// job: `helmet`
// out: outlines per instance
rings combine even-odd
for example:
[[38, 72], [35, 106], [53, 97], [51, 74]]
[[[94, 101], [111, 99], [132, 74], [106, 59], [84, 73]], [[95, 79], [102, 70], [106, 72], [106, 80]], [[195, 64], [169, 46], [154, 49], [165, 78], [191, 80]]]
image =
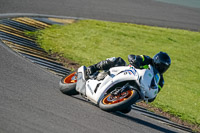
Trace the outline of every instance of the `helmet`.
[[153, 58], [153, 62], [154, 66], [158, 71], [161, 75], [162, 74], [169, 68], [171, 64], [171, 60], [168, 54], [164, 52], [160, 52], [156, 54]]

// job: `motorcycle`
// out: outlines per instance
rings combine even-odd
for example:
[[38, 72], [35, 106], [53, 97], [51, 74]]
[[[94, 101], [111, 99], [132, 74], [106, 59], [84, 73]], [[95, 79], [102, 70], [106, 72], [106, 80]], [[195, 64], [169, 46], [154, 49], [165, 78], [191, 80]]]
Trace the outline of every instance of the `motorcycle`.
[[92, 75], [87, 75], [87, 69], [85, 66], [81, 66], [76, 72], [73, 72], [61, 79], [60, 84], [59, 82], [60, 91], [65, 94], [70, 95], [74, 95], [81, 94], [85, 98], [95, 104], [103, 110], [109, 112], [120, 111], [124, 113], [130, 113], [131, 105], [142, 100], [147, 101], [147, 103], [149, 99], [154, 99], [158, 93], [157, 78], [154, 76], [155, 72], [154, 68], [150, 64], [148, 69], [136, 69], [134, 66], [131, 65], [127, 66], [122, 66], [110, 68], [108, 71], [97, 72]]

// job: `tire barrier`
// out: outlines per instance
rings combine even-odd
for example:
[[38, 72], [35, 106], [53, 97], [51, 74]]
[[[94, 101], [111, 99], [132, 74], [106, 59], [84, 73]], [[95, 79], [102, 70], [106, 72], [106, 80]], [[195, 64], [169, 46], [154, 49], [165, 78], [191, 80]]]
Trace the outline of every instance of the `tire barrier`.
[[0, 40], [6, 45], [19, 54], [28, 59], [32, 62], [39, 65], [44, 68], [57, 75], [62, 76], [67, 75], [70, 71], [70, 70], [64, 67], [61, 63], [57, 62], [56, 58], [51, 57], [48, 53], [43, 50], [36, 42], [35, 38], [26, 35], [24, 31], [34, 31], [39, 30], [50, 27], [51, 25], [56, 24], [60, 24], [60, 25], [72, 23], [78, 20], [74, 19], [64, 19], [58, 18], [38, 17], [15, 17], [13, 18], [9, 18], [0, 20]]

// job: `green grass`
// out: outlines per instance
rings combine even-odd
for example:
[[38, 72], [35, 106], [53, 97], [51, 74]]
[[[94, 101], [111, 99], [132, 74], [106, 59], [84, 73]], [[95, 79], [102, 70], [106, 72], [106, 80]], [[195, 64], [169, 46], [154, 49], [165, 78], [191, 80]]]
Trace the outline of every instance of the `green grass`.
[[171, 56], [172, 64], [169, 70], [164, 74], [165, 82], [164, 87], [158, 95], [156, 99], [152, 104], [157, 107], [161, 108], [163, 110], [190, 122], [200, 125], [200, 58], [200, 32], [195, 32], [183, 30], [154, 27], [123, 23], [106, 22], [102, 21], [88, 20], [81, 20], [79, 22], [64, 26], [56, 25], [41, 31], [37, 32], [38, 41], [44, 50], [63, 53], [63, 56], [80, 64], [88, 66], [110, 57], [121, 57], [127, 61], [127, 56], [130, 54], [142, 54], [152, 56], [161, 51], [167, 52]]

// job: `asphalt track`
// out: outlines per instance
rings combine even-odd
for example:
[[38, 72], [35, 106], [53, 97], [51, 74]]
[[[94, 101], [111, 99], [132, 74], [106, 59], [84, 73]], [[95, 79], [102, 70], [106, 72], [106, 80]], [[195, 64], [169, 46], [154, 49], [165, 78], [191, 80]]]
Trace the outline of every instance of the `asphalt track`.
[[[4, 45], [0, 43], [0, 126], [0, 132], [13, 133], [34, 132], [60, 132], [111, 132], [135, 132], [184, 132], [182, 131], [145, 116], [133, 110], [128, 114], [126, 115], [118, 113], [108, 113], [101, 110], [95, 106], [77, 97], [75, 98], [63, 95], [58, 89], [58, 84], [60, 77], [53, 74], [30, 62], [9, 49]], [[135, 23], [169, 27], [181, 28], [185, 29], [196, 30], [200, 30], [200, 10], [196, 8], [191, 8], [151, 1], [152, 0], [124, 0], [126, 1], [112, 0], [107, 1], [105, 0], [100, 1], [94, 0], [73, 0], [69, 1], [65, 0], [59, 0], [55, 1], [51, 0], [35, 1], [24, 0], [18, 1], [10, 0], [0, 1], [0, 13], [34, 13], [55, 15], [70, 16], [105, 20], [114, 21]]]
[[19, 0], [0, 0], [0, 13], [31, 13], [44, 14], [64, 16], [80, 17], [96, 19], [113, 21], [134, 23], [151, 25], [169, 27], [185, 29], [196, 30], [200, 31], [200, 8], [193, 8], [170, 4], [159, 2], [152, 0]]

